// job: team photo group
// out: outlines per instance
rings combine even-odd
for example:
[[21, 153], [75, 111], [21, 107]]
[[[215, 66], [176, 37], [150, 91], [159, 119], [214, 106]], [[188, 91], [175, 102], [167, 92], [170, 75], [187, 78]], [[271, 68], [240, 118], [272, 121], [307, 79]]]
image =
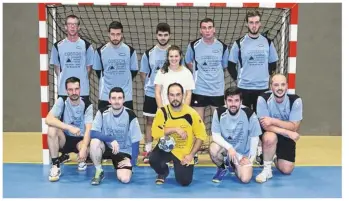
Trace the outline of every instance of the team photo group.
[[[212, 182], [219, 183], [229, 174], [235, 175], [241, 183], [249, 183], [252, 179], [259, 183], [263, 183], [273, 178], [273, 165], [280, 173], [290, 175], [295, 167], [296, 144], [300, 137], [299, 129], [303, 116], [302, 99], [295, 94], [288, 94], [287, 74], [277, 72], [279, 56], [272, 40], [260, 33], [262, 13], [257, 10], [248, 10], [243, 23], [249, 30], [231, 44], [226, 44], [214, 36], [216, 32], [214, 19], [205, 18], [198, 22], [201, 36], [184, 47], [171, 44], [171, 26], [165, 22], [158, 23], [154, 31], [157, 42], [143, 53], [124, 42], [123, 27], [121, 21], [110, 21], [107, 31], [109, 42], [95, 48], [91, 41], [88, 41], [79, 36], [80, 20], [76, 15], [66, 16], [64, 25], [66, 37], [54, 43], [51, 48], [50, 65], [57, 77], [57, 98], [45, 120], [48, 127], [48, 144], [51, 161], [51, 166], [48, 177], [50, 182], [58, 181], [62, 175], [61, 164], [69, 160], [69, 153], [77, 153], [77, 169], [85, 172], [89, 163], [93, 163], [95, 172], [91, 180], [92, 185], [101, 185], [105, 175], [102, 164], [105, 159], [111, 160], [114, 167], [117, 181], [127, 184], [132, 180], [133, 169], [137, 164], [138, 155], [142, 155], [141, 160], [153, 169], [155, 184], [165, 184], [170, 172], [169, 164], [173, 164], [174, 176], [179, 186], [189, 186], [193, 180], [195, 165], [199, 163], [198, 152], [205, 141], [211, 136], [208, 152], [212, 163], [217, 166], [217, 171], [212, 173]], [[137, 115], [134, 111], [133, 92], [133, 81], [139, 73], [144, 91], [143, 116]], [[94, 103], [90, 100], [90, 77], [93, 72], [98, 76], [98, 102]], [[212, 112], [210, 129], [205, 124], [205, 112], [208, 107]], [[234, 83], [231, 87], [225, 87], [225, 72], [229, 75]], [[253, 173], [253, 166], [257, 163], [263, 167], [255, 176]], [[143, 134], [138, 118], [145, 118], [145, 128]], [[144, 142], [144, 153], [139, 154], [140, 141]], [[136, 53], [142, 53], [140, 59]], [[186, 48], [184, 53], [181, 48]]]

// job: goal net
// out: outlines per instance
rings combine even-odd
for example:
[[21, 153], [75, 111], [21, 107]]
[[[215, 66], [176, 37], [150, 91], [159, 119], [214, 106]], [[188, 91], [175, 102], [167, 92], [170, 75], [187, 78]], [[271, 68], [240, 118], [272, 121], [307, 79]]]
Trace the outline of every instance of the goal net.
[[[161, 22], [167, 22], [171, 28], [171, 40], [169, 44], [174, 44], [182, 48], [185, 54], [188, 43], [200, 37], [199, 27], [199, 23], [203, 18], [208, 17], [213, 19], [215, 23], [216, 33], [216, 37], [228, 45], [229, 51], [235, 40], [247, 33], [247, 28], [245, 25], [245, 16], [247, 11], [251, 9], [258, 9], [262, 14], [261, 22], [262, 24], [260, 31], [273, 41], [278, 53], [279, 58], [277, 71], [287, 74], [289, 43], [290, 8], [254, 8], [215, 7], [147, 6], [79, 5], [46, 5], [48, 37], [48, 55], [50, 55], [53, 43], [66, 37], [64, 26], [65, 21], [65, 17], [71, 14], [77, 15], [80, 19], [80, 36], [91, 43], [95, 49], [104, 43], [109, 42], [108, 33], [108, 25], [115, 20], [119, 21], [123, 24], [124, 30], [124, 42], [132, 46], [137, 52], [139, 64], [142, 56], [145, 51], [156, 43], [156, 34], [155, 32], [157, 24]], [[133, 92], [134, 110], [139, 119], [143, 134], [145, 131], [145, 119], [142, 114], [144, 95], [144, 88], [139, 73], [133, 82]], [[95, 113], [97, 108], [98, 98], [98, 79], [95, 72], [92, 72], [90, 79], [90, 99], [95, 105]], [[53, 69], [49, 69], [49, 108], [53, 106], [56, 96], [57, 84]], [[210, 134], [212, 112], [208, 107], [205, 112], [205, 118], [204, 120], [208, 134]], [[227, 72], [225, 75], [225, 88], [235, 84]], [[211, 138], [209, 138], [202, 146], [202, 152], [207, 151]], [[140, 145], [141, 151], [143, 151], [143, 144]]]

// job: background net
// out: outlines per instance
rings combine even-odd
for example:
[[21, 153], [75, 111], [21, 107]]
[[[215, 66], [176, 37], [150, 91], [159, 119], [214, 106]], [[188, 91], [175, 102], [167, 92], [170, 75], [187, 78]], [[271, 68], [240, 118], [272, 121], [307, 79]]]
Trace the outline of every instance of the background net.
[[[200, 37], [199, 27], [199, 23], [203, 18], [208, 17], [214, 19], [216, 31], [216, 37], [226, 43], [230, 49], [235, 40], [243, 36], [247, 31], [245, 24], [245, 17], [247, 10], [256, 8], [235, 8], [201, 7], [155, 7], [133, 6], [92, 6], [64, 5], [57, 6], [47, 5], [48, 29], [48, 44], [49, 56], [53, 43], [66, 37], [64, 27], [65, 17], [71, 14], [77, 15], [80, 19], [80, 36], [91, 43], [95, 49], [101, 45], [109, 41], [108, 34], [108, 25], [115, 20], [119, 21], [123, 24], [124, 30], [124, 42], [132, 46], [137, 52], [139, 64], [142, 56], [145, 51], [156, 43], [156, 36], [155, 32], [157, 24], [161, 22], [167, 22], [171, 28], [171, 39], [170, 44], [174, 44], [182, 48], [185, 55], [188, 43]], [[279, 56], [278, 67], [277, 71], [287, 74], [290, 9], [266, 8], [257, 8], [262, 14], [262, 23], [261, 32], [273, 41]], [[142, 114], [144, 94], [144, 90], [139, 73], [133, 82], [133, 94], [134, 110], [138, 118], [143, 134], [145, 130], [145, 119]], [[92, 72], [90, 79], [90, 96], [91, 100], [95, 105], [94, 111], [96, 112], [98, 100], [98, 79], [95, 72]], [[49, 75], [49, 102], [50, 108], [54, 105], [56, 83], [53, 69], [50, 68]], [[212, 113], [211, 109], [206, 108], [204, 120], [208, 134], [211, 135], [210, 130]], [[225, 87], [233, 86], [234, 84], [229, 74], [225, 72]], [[211, 137], [203, 144], [201, 152], [206, 152], [211, 139]], [[143, 142], [139, 148], [143, 149]]]

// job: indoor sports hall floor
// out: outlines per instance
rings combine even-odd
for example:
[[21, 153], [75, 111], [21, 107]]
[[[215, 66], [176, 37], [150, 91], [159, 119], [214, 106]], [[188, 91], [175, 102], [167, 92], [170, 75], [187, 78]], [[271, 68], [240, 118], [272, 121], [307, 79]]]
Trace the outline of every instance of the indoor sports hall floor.
[[[94, 167], [90, 165], [85, 172], [78, 172], [74, 162], [63, 165], [63, 173], [59, 181], [53, 183], [48, 181], [48, 172], [51, 167], [41, 164], [41, 133], [4, 133], [3, 142], [4, 148], [3, 183], [3, 198], [33, 198], [37, 197], [54, 198], [91, 198], [95, 197], [106, 198], [124, 198], [135, 197], [158, 198], [182, 198], [186, 197], [209, 198], [217, 197], [222, 198], [319, 198], [342, 198], [342, 168], [341, 164], [342, 152], [342, 142], [341, 137], [328, 136], [320, 137], [312, 137], [302, 136], [297, 145], [296, 167], [291, 176], [282, 175], [277, 171], [273, 171], [274, 177], [264, 184], [258, 184], [253, 180], [247, 184], [242, 184], [232, 175], [227, 175], [219, 185], [210, 181], [216, 170], [210, 161], [208, 156], [203, 155], [199, 156], [200, 164], [195, 168], [193, 183], [188, 187], [181, 187], [175, 182], [173, 170], [164, 185], [155, 185], [155, 173], [149, 166], [142, 164], [135, 168], [133, 177], [130, 184], [122, 184], [117, 181], [113, 168], [109, 162], [105, 167], [105, 178], [100, 186], [90, 186], [90, 181], [94, 174]], [[253, 178], [257, 175], [261, 168], [255, 166]]]

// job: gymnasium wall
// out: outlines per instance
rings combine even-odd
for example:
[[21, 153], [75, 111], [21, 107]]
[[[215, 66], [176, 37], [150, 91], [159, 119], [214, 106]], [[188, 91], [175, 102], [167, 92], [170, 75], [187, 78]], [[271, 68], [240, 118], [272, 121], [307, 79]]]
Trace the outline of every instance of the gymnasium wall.
[[[306, 135], [341, 135], [341, 47], [341, 14], [342, 6], [338, 3], [331, 3], [323, 4], [318, 3], [314, 4], [299, 4], [299, 11], [297, 61], [296, 93], [303, 98], [304, 110], [304, 118], [301, 128], [301, 134]], [[3, 124], [5, 132], [41, 132], [39, 63], [38, 46], [38, 25], [37, 4], [14, 4], [4, 3], [3, 10], [4, 43], [3, 52], [4, 103]]]

